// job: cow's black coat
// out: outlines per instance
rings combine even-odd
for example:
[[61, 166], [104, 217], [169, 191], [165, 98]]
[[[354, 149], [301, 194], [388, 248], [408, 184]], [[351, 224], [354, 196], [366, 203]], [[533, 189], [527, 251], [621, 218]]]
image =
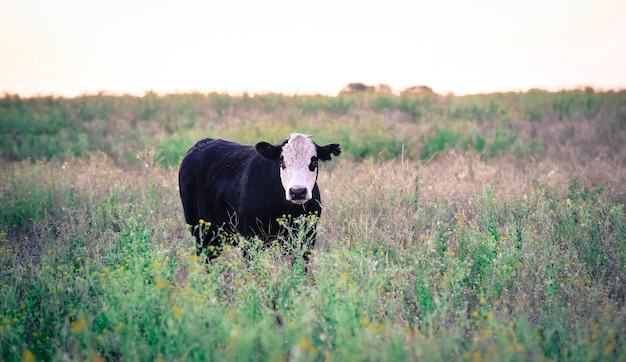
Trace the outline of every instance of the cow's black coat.
[[[205, 249], [209, 259], [217, 257], [225, 235], [239, 233], [246, 237], [257, 236], [266, 241], [270, 241], [283, 233], [277, 220], [288, 214], [294, 219], [302, 215], [314, 214], [321, 215], [320, 193], [316, 182], [312, 191], [312, 199], [303, 204], [299, 205], [286, 200], [279, 173], [281, 146], [273, 146], [261, 141], [256, 147], [218, 139], [205, 139], [200, 141], [188, 151], [181, 164], [179, 172], [179, 186], [186, 222], [190, 225], [192, 235], [196, 238], [199, 255]], [[316, 145], [319, 160], [330, 160], [330, 155], [340, 155], [340, 148], [338, 144], [332, 144], [322, 147]], [[308, 247], [313, 248], [315, 240], [315, 231], [313, 228]], [[210, 223], [209, 227], [200, 224], [200, 219]]]

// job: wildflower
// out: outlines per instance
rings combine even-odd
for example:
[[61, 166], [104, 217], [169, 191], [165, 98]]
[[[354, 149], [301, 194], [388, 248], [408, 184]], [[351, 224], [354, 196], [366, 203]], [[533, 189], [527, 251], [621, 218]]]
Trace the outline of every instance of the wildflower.
[[307, 350], [310, 349], [311, 345], [311, 340], [308, 338], [303, 337], [301, 338], [300, 338], [298, 343], [299, 347], [303, 350]]
[[36, 360], [33, 354], [28, 349], [24, 349], [22, 352], [21, 362], [35, 362]]
[[83, 331], [86, 327], [86, 321], [84, 317], [83, 316], [79, 316], [76, 320], [71, 323], [71, 329], [72, 333], [79, 333]]
[[385, 326], [383, 324], [376, 322], [375, 322], [368, 325], [368, 328], [373, 334], [377, 334], [382, 332], [385, 330]]
[[476, 361], [480, 361], [482, 360], [481, 356], [481, 352], [479, 351], [475, 351], [473, 355], [473, 360]]
[[118, 332], [123, 328], [124, 324], [125, 323], [120, 322], [116, 325], [115, 330], [115, 331], [119, 331]]
[[184, 312], [185, 311], [181, 308], [175, 305], [172, 308], [173, 313], [175, 317], [180, 317]]
[[162, 280], [161, 278], [157, 278], [156, 281], [156, 287], [157, 289], [161, 289], [168, 288], [170, 285], [171, 284], [167, 282]]

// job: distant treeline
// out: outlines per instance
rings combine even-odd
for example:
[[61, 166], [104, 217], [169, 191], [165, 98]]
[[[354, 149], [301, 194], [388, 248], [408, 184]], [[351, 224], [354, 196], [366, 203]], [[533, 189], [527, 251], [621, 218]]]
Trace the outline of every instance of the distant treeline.
[[400, 157], [427, 159], [449, 148], [476, 151], [486, 158], [509, 154], [519, 157], [538, 156], [555, 151], [562, 145], [574, 148], [586, 156], [596, 157], [608, 147], [619, 152], [612, 152], [611, 157], [624, 157], [622, 147], [626, 142], [626, 91], [598, 92], [588, 88], [556, 92], [535, 90], [523, 93], [500, 93], [468, 96], [440, 95], [431, 92], [394, 94], [372, 92], [342, 93], [338, 96], [266, 94], [262, 95], [182, 94], [133, 96], [87, 95], [74, 98], [50, 97], [23, 98], [7, 94], [0, 98], [0, 155], [8, 161], [47, 159], [72, 155], [78, 157], [87, 152], [103, 152], [121, 162], [133, 163], [137, 153], [144, 149], [156, 148], [163, 165], [176, 165], [190, 146], [203, 137], [224, 138], [246, 143], [254, 143], [262, 139], [278, 143], [293, 131], [312, 134], [320, 142], [341, 142], [346, 154], [357, 160], [372, 158], [376, 160]]

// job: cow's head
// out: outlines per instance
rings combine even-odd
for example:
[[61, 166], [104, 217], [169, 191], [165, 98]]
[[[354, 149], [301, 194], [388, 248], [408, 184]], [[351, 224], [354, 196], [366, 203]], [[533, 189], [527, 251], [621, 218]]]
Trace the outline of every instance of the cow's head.
[[303, 204], [312, 198], [312, 191], [317, 178], [318, 168], [318, 161], [327, 161], [331, 160], [331, 154], [337, 156], [341, 153], [340, 144], [331, 144], [324, 146], [319, 146], [312, 141], [308, 136], [295, 133], [290, 136], [282, 145], [272, 145], [266, 142], [259, 142], [256, 146], [256, 150], [265, 158], [278, 161], [282, 185], [285, 191], [285, 196], [286, 200], [298, 204]]

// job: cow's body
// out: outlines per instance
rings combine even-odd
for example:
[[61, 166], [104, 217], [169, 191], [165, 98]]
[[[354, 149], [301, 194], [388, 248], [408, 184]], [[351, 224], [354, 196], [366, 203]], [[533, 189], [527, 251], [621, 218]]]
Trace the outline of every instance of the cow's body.
[[[279, 146], [272, 146], [264, 142], [259, 143], [256, 147], [217, 139], [205, 139], [200, 141], [188, 151], [180, 166], [179, 177], [180, 194], [187, 223], [191, 226], [191, 231], [197, 241], [198, 253], [207, 250], [209, 259], [217, 256], [225, 235], [239, 233], [246, 237], [256, 236], [268, 242], [283, 234], [278, 220], [288, 215], [294, 220], [297, 216], [312, 214], [321, 215], [320, 191], [315, 181], [317, 174], [317, 156], [312, 156], [310, 162], [315, 158], [315, 166], [314, 175], [304, 175], [308, 177], [314, 177], [312, 185], [305, 186], [303, 181], [286, 191], [281, 169], [286, 169], [282, 150], [287, 148], [287, 141]], [[334, 147], [329, 151], [316, 145], [307, 136], [298, 135], [306, 138], [300, 142], [307, 147], [314, 147], [327, 153], [321, 160], [330, 160], [330, 153], [339, 155], [339, 145], [330, 145], [324, 147]], [[314, 245], [314, 229], [312, 232], [309, 248]], [[306, 140], [315, 146], [308, 146]]]

